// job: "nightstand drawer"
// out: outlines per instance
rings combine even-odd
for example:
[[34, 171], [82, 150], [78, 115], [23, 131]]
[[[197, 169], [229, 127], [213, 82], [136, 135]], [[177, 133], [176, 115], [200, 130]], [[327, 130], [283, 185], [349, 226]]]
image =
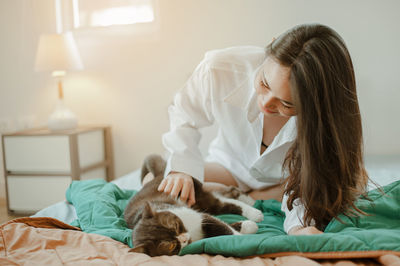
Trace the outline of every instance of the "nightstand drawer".
[[81, 126], [75, 129], [60, 131], [51, 131], [46, 128], [39, 128], [2, 135], [4, 173], [7, 190], [8, 212], [31, 214], [54, 203], [64, 200], [66, 191], [72, 180], [82, 180], [102, 178], [110, 182], [114, 177], [113, 156], [111, 138], [111, 128], [106, 126]]
[[71, 177], [67, 176], [53, 176], [43, 177], [21, 176], [9, 176], [7, 181], [7, 186], [9, 198], [9, 211], [32, 213], [37, 211], [57, 202], [65, 200], [65, 193], [71, 182]]
[[42, 171], [55, 172], [69, 172], [71, 167], [70, 162], [70, 152], [68, 136], [48, 136], [44, 137], [40, 136], [4, 136], [6, 170], [10, 172], [38, 172]]
[[[70, 142], [69, 136], [4, 136], [6, 170], [9, 172], [54, 172], [67, 173], [71, 171]], [[103, 130], [96, 130], [79, 134], [77, 138], [78, 144], [78, 153], [79, 163], [82, 168], [104, 161], [105, 157], [104, 148], [104, 141]]]

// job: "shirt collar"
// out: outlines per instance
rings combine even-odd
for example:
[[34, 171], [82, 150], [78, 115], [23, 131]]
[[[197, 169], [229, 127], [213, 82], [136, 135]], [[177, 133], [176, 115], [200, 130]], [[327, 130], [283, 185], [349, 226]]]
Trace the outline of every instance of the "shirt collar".
[[273, 143], [270, 145], [276, 146], [274, 145], [279, 146], [287, 142], [291, 142], [295, 140], [297, 135], [297, 116], [293, 116], [289, 118], [289, 119], [281, 129], [277, 136], [275, 137]]

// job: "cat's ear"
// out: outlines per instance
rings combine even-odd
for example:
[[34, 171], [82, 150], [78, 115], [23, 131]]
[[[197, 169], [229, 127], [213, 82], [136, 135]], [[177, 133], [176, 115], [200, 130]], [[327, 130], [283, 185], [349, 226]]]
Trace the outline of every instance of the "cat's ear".
[[154, 213], [149, 202], [147, 200], [144, 207], [144, 218], [150, 218], [154, 217]]
[[142, 253], [147, 254], [147, 248], [145, 244], [141, 244], [137, 246], [136, 246], [133, 248], [129, 250], [129, 252]]

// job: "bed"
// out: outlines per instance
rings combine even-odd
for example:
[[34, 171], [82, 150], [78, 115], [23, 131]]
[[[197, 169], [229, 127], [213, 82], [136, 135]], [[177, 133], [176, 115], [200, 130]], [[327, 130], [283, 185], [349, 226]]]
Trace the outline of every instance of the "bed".
[[[329, 224], [323, 237], [305, 236], [286, 236], [282, 230], [281, 225], [283, 217], [279, 211], [280, 203], [273, 201], [257, 201], [255, 206], [263, 211], [265, 219], [259, 226], [259, 233], [241, 239], [236, 236], [223, 236], [194, 242], [183, 250], [179, 256], [163, 256], [152, 258], [147, 255], [129, 252], [131, 244], [129, 239], [130, 231], [121, 226], [121, 221], [113, 218], [121, 215], [125, 203], [134, 192], [140, 189], [139, 170], [134, 171], [109, 183], [93, 180], [86, 183], [77, 183], [68, 190], [67, 197], [74, 205], [63, 201], [48, 207], [29, 217], [17, 218], [0, 226], [0, 265], [167, 265], [320, 265], [359, 265], [371, 264], [400, 265], [400, 156], [373, 156], [366, 159], [368, 173], [372, 180], [385, 188], [386, 196], [373, 191], [371, 195], [375, 205], [370, 205], [360, 199], [360, 205], [372, 215], [359, 219], [352, 218], [346, 221], [346, 226], [334, 220]], [[116, 203], [112, 209], [114, 213], [105, 218], [100, 224], [95, 217], [106, 210], [114, 199], [107, 198], [105, 205], [99, 205], [100, 199], [111, 196], [115, 197]], [[242, 218], [232, 215], [218, 217], [230, 223]], [[97, 207], [90, 213], [82, 212], [93, 201]], [[105, 197], [99, 191], [108, 191]], [[87, 190], [93, 187], [100, 190]]]

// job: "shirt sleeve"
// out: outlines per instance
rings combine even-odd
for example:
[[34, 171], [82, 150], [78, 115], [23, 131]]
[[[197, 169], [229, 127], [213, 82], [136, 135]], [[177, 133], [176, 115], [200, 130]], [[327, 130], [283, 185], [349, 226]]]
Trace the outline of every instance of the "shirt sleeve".
[[204, 59], [195, 70], [192, 75], [181, 90], [175, 95], [173, 103], [169, 106], [168, 110], [170, 122], [170, 131], [162, 135], [162, 143], [169, 153], [169, 156], [164, 176], [166, 176], [172, 171], [183, 172], [197, 179], [202, 183], [204, 180], [204, 161], [198, 146], [200, 141], [201, 135], [199, 131], [200, 128], [212, 125], [214, 121], [211, 108], [211, 74], [207, 63]]
[[282, 201], [281, 210], [285, 213], [286, 217], [283, 224], [284, 230], [287, 234], [292, 229], [296, 227], [302, 227], [304, 226], [303, 221], [305, 211], [305, 207], [304, 206], [300, 201], [300, 199], [295, 199], [293, 203], [293, 207], [290, 211], [287, 205], [288, 198], [288, 194], [284, 194]]

